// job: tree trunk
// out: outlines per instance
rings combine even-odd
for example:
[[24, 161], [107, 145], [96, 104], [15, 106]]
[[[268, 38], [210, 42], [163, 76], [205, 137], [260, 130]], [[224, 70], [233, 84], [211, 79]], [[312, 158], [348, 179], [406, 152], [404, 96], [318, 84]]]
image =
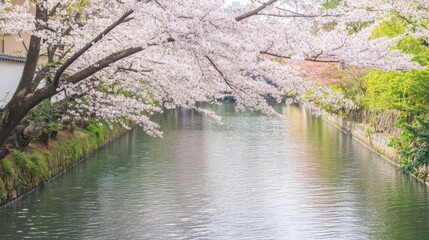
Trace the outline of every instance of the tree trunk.
[[22, 94], [15, 94], [8, 104], [2, 109], [0, 109], [0, 160], [6, 156], [9, 152], [8, 147], [9, 143], [9, 139], [13, 138], [14, 133], [18, 125], [23, 122], [30, 111], [42, 101], [54, 95], [56, 92], [55, 88], [47, 88], [43, 91], [37, 92], [30, 96], [26, 96]]
[[5, 108], [0, 111], [0, 159], [4, 158], [9, 152], [7, 144], [9, 139], [13, 138], [13, 134], [16, 128], [20, 122], [24, 119], [27, 114], [29, 110], [23, 108], [18, 106], [14, 106], [14, 104], [8, 104]]

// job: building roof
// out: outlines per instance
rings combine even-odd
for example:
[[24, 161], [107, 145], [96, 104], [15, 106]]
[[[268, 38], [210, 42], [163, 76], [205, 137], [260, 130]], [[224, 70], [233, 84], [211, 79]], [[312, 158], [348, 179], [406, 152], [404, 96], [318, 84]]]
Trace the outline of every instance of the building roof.
[[27, 60], [23, 57], [22, 57], [11, 55], [0, 53], [0, 61], [5, 61], [12, 62], [23, 63]]

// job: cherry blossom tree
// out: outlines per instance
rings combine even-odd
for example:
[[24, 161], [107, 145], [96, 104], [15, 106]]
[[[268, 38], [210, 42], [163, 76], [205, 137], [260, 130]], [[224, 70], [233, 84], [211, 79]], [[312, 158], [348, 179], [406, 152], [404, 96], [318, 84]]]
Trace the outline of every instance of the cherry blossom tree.
[[[243, 9], [237, 10], [227, 8], [222, 0], [65, 0], [33, 0], [17, 6], [9, 1], [0, 1], [0, 32], [4, 34], [29, 33], [31, 38], [27, 48], [27, 59], [19, 85], [11, 100], [4, 106], [0, 106], [0, 158], [7, 153], [8, 144], [31, 110], [44, 100], [60, 96], [69, 103], [67, 115], [105, 119], [115, 123], [128, 119], [142, 126], [148, 134], [159, 135], [158, 125], [150, 120], [150, 116], [165, 109], [180, 107], [190, 108], [217, 117], [214, 113], [197, 107], [196, 103], [202, 101], [214, 103], [228, 92], [236, 98], [238, 110], [247, 107], [269, 114], [276, 114], [266, 101], [267, 96], [280, 101], [286, 93], [299, 99], [300, 95], [309, 92], [326, 99], [328, 103], [339, 108], [351, 108], [353, 104], [330, 90], [307, 83], [299, 77], [299, 73], [273, 61], [272, 57], [278, 57], [316, 61], [337, 62], [365, 67], [377, 67], [383, 69], [407, 69], [420, 67], [409, 56], [392, 49], [397, 39], [382, 38], [368, 41], [372, 29], [393, 11], [425, 19], [424, 4], [417, 1], [411, 7], [403, 8], [407, 1], [397, 1], [393, 4], [385, 4], [383, 0], [375, 1], [358, 1], [362, 4], [353, 4], [343, 1], [334, 9], [323, 7], [327, 2], [298, 0], [276, 0], [254, 1]], [[359, 31], [352, 35], [347, 32], [350, 23], [369, 22], [370, 26]], [[32, 6], [36, 9], [35, 15], [27, 13]], [[41, 57], [42, 49], [47, 51], [46, 56]], [[419, 14], [414, 13], [414, 9], [419, 9]], [[419, 33], [425, 34], [423, 27]]]

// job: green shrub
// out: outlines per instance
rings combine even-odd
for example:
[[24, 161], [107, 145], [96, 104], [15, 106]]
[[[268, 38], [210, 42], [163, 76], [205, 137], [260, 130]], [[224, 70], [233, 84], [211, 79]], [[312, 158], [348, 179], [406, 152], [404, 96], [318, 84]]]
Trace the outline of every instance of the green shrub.
[[2, 160], [2, 171], [8, 176], [12, 178], [16, 177], [15, 176], [15, 172], [13, 167], [11, 161], [10, 161], [6, 159]]
[[419, 168], [423, 166], [427, 166], [429, 162], [429, 121], [422, 121], [424, 120], [416, 122], [418, 123], [414, 126], [410, 125], [405, 127], [405, 131], [406, 131], [409, 137], [409, 146], [412, 144], [412, 147], [405, 147], [401, 149], [401, 152], [403, 160], [403, 165], [402, 170], [406, 172], [415, 173]]
[[34, 163], [31, 161], [29, 155], [21, 151], [17, 150], [15, 152], [15, 160], [16, 164], [20, 167], [25, 171], [29, 172], [33, 172], [32, 171], [34, 167]]
[[89, 122], [86, 128], [87, 132], [88, 131], [95, 134], [95, 135], [99, 137], [105, 134], [108, 129], [108, 126], [106, 122]]
[[33, 134], [34, 138], [38, 138], [46, 142], [48, 141], [49, 137], [51, 137], [52, 133], [56, 132], [64, 128], [60, 120], [64, 111], [64, 104], [58, 103], [52, 104], [50, 100], [43, 101], [31, 111], [31, 113], [28, 119], [29, 125], [32, 126], [35, 130]]
[[38, 153], [33, 153], [30, 157], [31, 162], [33, 163], [33, 167], [31, 170], [32, 174], [42, 182], [48, 180], [49, 176], [49, 170], [44, 156]]

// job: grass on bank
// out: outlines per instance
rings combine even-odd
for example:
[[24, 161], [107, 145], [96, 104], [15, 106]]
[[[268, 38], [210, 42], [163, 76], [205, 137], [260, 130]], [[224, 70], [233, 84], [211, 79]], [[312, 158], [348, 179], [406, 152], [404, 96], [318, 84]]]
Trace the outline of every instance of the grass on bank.
[[72, 131], [69, 129], [63, 129], [53, 138], [47, 143], [40, 141], [31, 142], [25, 149], [15, 149], [4, 159], [0, 163], [0, 203], [26, 192], [47, 181], [56, 175], [62, 172], [96, 149], [116, 136], [125, 129], [118, 125], [114, 125], [110, 128], [108, 123], [103, 121], [95, 122], [90, 121], [85, 128], [77, 128]]

